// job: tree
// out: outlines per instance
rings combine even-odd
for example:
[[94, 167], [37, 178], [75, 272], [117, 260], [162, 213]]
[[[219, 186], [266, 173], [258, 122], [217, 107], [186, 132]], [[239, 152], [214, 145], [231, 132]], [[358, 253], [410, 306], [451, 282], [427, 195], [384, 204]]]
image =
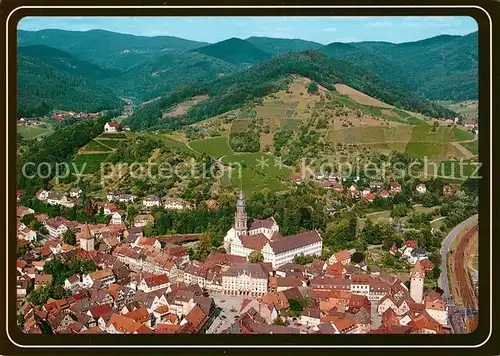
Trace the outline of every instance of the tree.
[[312, 262], [317, 256], [313, 255], [305, 255], [302, 253], [294, 256], [293, 262], [300, 265], [305, 265]]
[[76, 243], [76, 235], [73, 231], [68, 229], [68, 230], [63, 233], [62, 241], [67, 244], [70, 245], [74, 246]]
[[307, 91], [311, 94], [316, 94], [318, 91], [319, 90], [318, 85], [315, 81], [311, 81], [307, 87]]
[[280, 316], [276, 317], [278, 318], [275, 318], [272, 324], [274, 325], [278, 325], [283, 326], [285, 325], [285, 323], [284, 319]]
[[363, 261], [365, 257], [363, 253], [359, 252], [356, 252], [352, 254], [351, 258], [351, 262], [355, 263], [359, 263]]
[[254, 251], [249, 254], [248, 259], [249, 262], [252, 263], [264, 262], [264, 258], [263, 254], [259, 251]]

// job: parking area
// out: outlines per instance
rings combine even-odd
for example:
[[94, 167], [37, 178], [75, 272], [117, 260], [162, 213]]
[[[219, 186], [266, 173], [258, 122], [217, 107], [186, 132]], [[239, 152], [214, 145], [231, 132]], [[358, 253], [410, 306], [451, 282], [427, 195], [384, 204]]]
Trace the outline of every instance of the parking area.
[[206, 333], [212, 334], [216, 334], [220, 333], [231, 326], [234, 322], [236, 318], [240, 315], [241, 306], [245, 297], [243, 296], [234, 296], [216, 295], [212, 296], [216, 305], [221, 308], [221, 312], [217, 318], [215, 318], [212, 324], [208, 329]]

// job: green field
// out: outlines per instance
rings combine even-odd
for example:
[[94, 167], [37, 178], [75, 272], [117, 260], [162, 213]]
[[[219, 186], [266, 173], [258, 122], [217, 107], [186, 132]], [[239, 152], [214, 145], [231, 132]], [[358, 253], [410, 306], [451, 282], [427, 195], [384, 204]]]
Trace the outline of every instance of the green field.
[[97, 139], [94, 141], [96, 141], [109, 147], [113, 149], [117, 147], [122, 143], [125, 141], [123, 140], [103, 139]]
[[237, 170], [233, 170], [232, 174], [230, 178], [226, 175], [222, 178], [222, 184], [226, 186], [237, 187], [241, 185], [245, 194], [248, 195], [262, 191], [264, 189], [268, 189], [272, 191], [281, 191], [287, 189], [287, 186], [278, 179], [274, 177], [270, 177], [266, 175], [249, 168], [243, 168], [241, 171], [241, 180], [239, 174]]
[[415, 126], [412, 131], [411, 141], [418, 142], [439, 142], [441, 143], [449, 141], [451, 136], [452, 128], [448, 127], [438, 127], [435, 132], [431, 131], [431, 125], [421, 126]]
[[164, 144], [167, 147], [172, 148], [176, 148], [185, 151], [187, 151], [191, 149], [183, 142], [174, 139], [165, 134], [159, 134], [157, 135], [151, 136], [152, 138], [161, 140]]
[[232, 133], [243, 132], [247, 130], [249, 126], [252, 121], [252, 119], [238, 119], [234, 120], [231, 126], [231, 131]]
[[101, 138], [118, 139], [127, 139], [127, 137], [125, 133], [119, 132], [121, 133], [103, 133], [97, 138]]
[[478, 146], [478, 140], [475, 140], [471, 142], [460, 143], [460, 145], [464, 147], [470, 151], [472, 153], [476, 155], [478, 154], [479, 147]]
[[17, 131], [23, 138], [24, 139], [31, 139], [40, 136], [48, 134], [52, 132], [52, 130], [50, 127], [28, 126], [22, 125], [18, 125], [17, 127]]
[[233, 163], [240, 163], [243, 168], [248, 168], [257, 172], [263, 174], [268, 177], [279, 178], [283, 178], [290, 177], [292, 171], [284, 165], [280, 168], [276, 166], [276, 159], [274, 156], [257, 152], [258, 153], [241, 153], [226, 155], [222, 161], [225, 165], [229, 165]]
[[406, 120], [410, 125], [417, 126], [423, 126], [428, 125], [425, 121], [416, 117], [410, 116], [412, 117], [407, 117]]
[[405, 152], [415, 157], [426, 157], [430, 159], [443, 158], [441, 157], [445, 156], [448, 150], [448, 143], [428, 142], [408, 142], [406, 146]]
[[267, 102], [263, 105], [265, 106], [260, 106], [256, 107], [257, 114], [257, 118], [283, 118], [287, 117], [287, 111], [294, 110], [297, 106], [299, 102], [285, 102], [278, 100], [275, 101]]
[[201, 140], [197, 140], [190, 142], [190, 146], [195, 150], [201, 153], [206, 153], [213, 158], [217, 159], [223, 156], [230, 155], [234, 153], [231, 149], [229, 145], [227, 137], [218, 137], [216, 138], [207, 139]]
[[454, 126], [452, 134], [452, 139], [455, 141], [462, 141], [471, 140], [475, 138], [476, 137], [472, 134], [468, 132], [462, 130]]
[[84, 169], [83, 174], [92, 174], [100, 170], [100, 166], [103, 161], [109, 156], [109, 153], [98, 153], [96, 154], [77, 154], [74, 159], [73, 162], [76, 166], [79, 172], [81, 172], [84, 164], [86, 165]]
[[448, 177], [458, 179], [464, 179], [472, 174], [476, 171], [477, 167], [477, 162], [472, 160], [466, 161], [464, 160], [462, 166], [460, 161], [445, 161], [440, 163], [438, 174], [440, 176]]
[[102, 144], [98, 141], [96, 140], [92, 140], [85, 146], [82, 149], [83, 152], [110, 152], [113, 150], [112, 149]]

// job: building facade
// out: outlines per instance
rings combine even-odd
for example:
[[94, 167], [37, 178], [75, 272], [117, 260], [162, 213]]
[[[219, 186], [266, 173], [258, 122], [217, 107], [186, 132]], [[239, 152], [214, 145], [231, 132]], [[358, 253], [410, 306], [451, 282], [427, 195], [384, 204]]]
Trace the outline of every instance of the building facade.
[[264, 262], [270, 262], [274, 267], [278, 267], [287, 263], [292, 263], [295, 255], [301, 254], [308, 255], [320, 255], [322, 250], [322, 239], [318, 231], [314, 230], [292, 236], [284, 237], [279, 233], [279, 227], [274, 218], [262, 220], [253, 220], [249, 228], [247, 225], [248, 220], [243, 192], [240, 191], [236, 206], [236, 211], [234, 225], [227, 233], [224, 239], [224, 247], [228, 254], [240, 256], [247, 258], [252, 252], [257, 251], [261, 252], [264, 257]]

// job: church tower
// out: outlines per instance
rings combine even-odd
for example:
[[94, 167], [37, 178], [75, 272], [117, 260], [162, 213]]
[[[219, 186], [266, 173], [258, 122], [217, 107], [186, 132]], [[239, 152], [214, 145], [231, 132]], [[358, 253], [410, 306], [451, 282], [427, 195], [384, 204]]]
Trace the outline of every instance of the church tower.
[[423, 268], [419, 261], [417, 261], [410, 275], [410, 295], [413, 300], [417, 303], [422, 303], [423, 299], [423, 295], [424, 281], [425, 273]]
[[245, 208], [245, 203], [243, 191], [240, 188], [239, 197], [237, 201], [234, 228], [237, 236], [244, 235], [248, 234], [247, 233], [247, 216]]
[[82, 249], [86, 251], [90, 251], [94, 250], [94, 237], [91, 235], [88, 224], [85, 224], [83, 230], [83, 231], [80, 237], [80, 246]]

